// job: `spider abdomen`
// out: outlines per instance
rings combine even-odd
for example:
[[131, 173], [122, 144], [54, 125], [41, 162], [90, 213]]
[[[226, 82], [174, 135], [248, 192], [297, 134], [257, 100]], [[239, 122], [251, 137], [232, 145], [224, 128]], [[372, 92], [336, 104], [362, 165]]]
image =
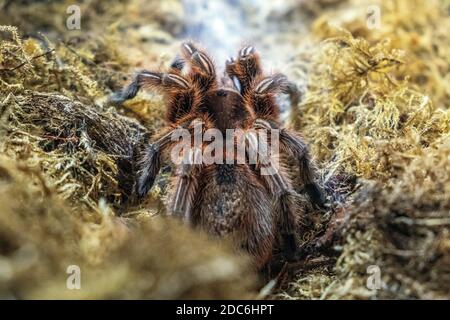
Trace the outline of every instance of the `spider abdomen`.
[[[194, 223], [212, 235], [232, 237], [239, 247], [245, 248], [257, 257], [258, 261], [263, 263], [270, 257], [275, 238], [274, 234], [275, 218], [269, 194], [266, 189], [259, 181], [255, 173], [246, 165], [223, 165], [208, 165], [199, 184], [199, 190], [194, 209]], [[256, 239], [259, 239], [257, 244]]]

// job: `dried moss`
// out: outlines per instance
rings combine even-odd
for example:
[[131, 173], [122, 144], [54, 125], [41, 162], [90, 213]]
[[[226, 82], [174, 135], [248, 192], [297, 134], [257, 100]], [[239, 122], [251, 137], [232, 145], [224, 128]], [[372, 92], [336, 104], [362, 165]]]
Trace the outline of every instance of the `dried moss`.
[[146, 130], [136, 122], [130, 119], [119, 115], [112, 110], [103, 112], [96, 111], [99, 107], [89, 107], [59, 95], [28, 92], [26, 96], [8, 96], [3, 103], [2, 110], [2, 127], [4, 134], [2, 149], [5, 154], [40, 167], [54, 183], [63, 198], [77, 202], [81, 201], [94, 208], [102, 196], [112, 203], [118, 205], [127, 197], [131, 196], [133, 185], [133, 176], [127, 171], [132, 171], [132, 166], [134, 150], [146, 134]]
[[[38, 168], [0, 156], [0, 202], [2, 206], [0, 217], [0, 298], [55, 298], [59, 299], [76, 298], [86, 299], [101, 298], [170, 298], [174, 299], [251, 297], [254, 279], [248, 271], [246, 259], [235, 256], [231, 248], [215, 242], [204, 235], [187, 229], [178, 222], [162, 219], [146, 219], [138, 222], [116, 217], [104, 202], [100, 202], [97, 212], [68, 206], [63, 202]], [[67, 269], [71, 265], [80, 266], [82, 279], [82, 291], [66, 289]]]
[[[448, 107], [449, 95], [448, 81], [449, 73], [449, 55], [450, 41], [447, 35], [447, 31], [450, 26], [450, 19], [448, 19], [448, 2], [436, 0], [426, 2], [413, 0], [363, 1], [349, 1], [348, 5], [342, 7], [338, 10], [324, 14], [315, 21], [312, 27], [313, 34], [320, 39], [325, 39], [343, 34], [337, 27], [350, 31], [354, 36], [363, 38], [371, 44], [379, 43], [388, 39], [390, 48], [396, 48], [406, 51], [405, 59], [407, 63], [399, 69], [397, 74], [410, 79], [415, 89], [419, 90], [432, 98], [437, 107]], [[379, 6], [381, 14], [380, 27], [369, 29], [366, 18], [368, 6]]]
[[[313, 23], [313, 41], [319, 41], [316, 54], [308, 56], [308, 83], [304, 99], [294, 111], [293, 124], [306, 134], [312, 143], [314, 154], [323, 166], [324, 175], [340, 172], [359, 177], [357, 191], [348, 200], [344, 207], [350, 218], [340, 240], [334, 241], [334, 249], [340, 253], [332, 272], [328, 274], [317, 270], [297, 275], [297, 279], [289, 284], [278, 296], [285, 298], [341, 299], [346, 298], [445, 298], [450, 294], [446, 279], [449, 270], [448, 233], [448, 189], [450, 185], [448, 166], [448, 144], [450, 140], [450, 113], [448, 109], [448, 58], [442, 56], [450, 47], [449, 41], [442, 36], [449, 21], [447, 12], [439, 2], [384, 1], [379, 3], [382, 13], [381, 30], [368, 30], [364, 14], [368, 5], [375, 4], [362, 1], [354, 5], [353, 10], [346, 6], [323, 15]], [[369, 275], [366, 268], [375, 264], [381, 268], [382, 286], [380, 290], [370, 290], [365, 286]]]

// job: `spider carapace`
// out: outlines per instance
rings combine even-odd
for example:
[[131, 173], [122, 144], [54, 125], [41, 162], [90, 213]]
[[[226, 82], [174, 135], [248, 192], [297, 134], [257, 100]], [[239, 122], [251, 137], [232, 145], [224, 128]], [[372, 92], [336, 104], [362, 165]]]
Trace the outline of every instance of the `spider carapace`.
[[[312, 201], [319, 206], [324, 206], [324, 197], [311, 162], [307, 146], [299, 134], [282, 126], [279, 117], [279, 108], [275, 98], [278, 93], [288, 93], [295, 104], [297, 100], [296, 86], [281, 74], [265, 75], [262, 70], [260, 59], [254, 48], [250, 46], [241, 49], [236, 58], [230, 58], [225, 64], [225, 76], [218, 79], [215, 66], [208, 55], [190, 41], [181, 45], [181, 55], [172, 63], [169, 72], [140, 71], [136, 74], [132, 82], [123, 90], [113, 96], [112, 101], [118, 103], [134, 97], [141, 88], [157, 89], [167, 96], [167, 126], [152, 139], [152, 143], [145, 146], [137, 164], [136, 194], [140, 197], [145, 196], [153, 184], [162, 164], [169, 161], [169, 154], [175, 143], [171, 137], [175, 130], [182, 128], [191, 131], [201, 125], [203, 132], [213, 127], [223, 133], [229, 129], [239, 129], [245, 132], [254, 132], [278, 130], [279, 154], [270, 156], [265, 163], [271, 163], [271, 157], [278, 157], [281, 163], [272, 174], [262, 174], [263, 166], [259, 164], [241, 163], [177, 163], [169, 193], [168, 213], [179, 216], [190, 225], [204, 229], [210, 234], [230, 237], [237, 247], [252, 255], [255, 268], [263, 267], [269, 260], [275, 247], [279, 246], [289, 259], [296, 256], [298, 238], [301, 234], [300, 222], [304, 212], [293, 184], [292, 170], [283, 163], [286, 157], [294, 158], [298, 166], [302, 188]], [[210, 144], [211, 140], [202, 142], [200, 149], [204, 150]]]

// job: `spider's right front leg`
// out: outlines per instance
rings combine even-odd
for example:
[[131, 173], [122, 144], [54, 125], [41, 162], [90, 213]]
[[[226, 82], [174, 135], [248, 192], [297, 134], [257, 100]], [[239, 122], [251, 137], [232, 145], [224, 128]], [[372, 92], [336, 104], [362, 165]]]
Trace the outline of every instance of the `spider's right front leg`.
[[226, 62], [226, 72], [233, 82], [235, 89], [241, 93], [244, 97], [250, 90], [254, 79], [262, 75], [262, 71], [260, 59], [258, 54], [253, 46], [244, 47], [239, 51], [237, 59], [231, 58]]
[[261, 119], [255, 119], [255, 127], [261, 129], [270, 130], [275, 129], [280, 130], [279, 139], [280, 137], [280, 146], [293, 156], [298, 161], [300, 176], [304, 189], [313, 203], [319, 207], [322, 208], [326, 207], [326, 198], [323, 190], [316, 181], [317, 177], [317, 173], [312, 163], [307, 145], [296, 133], [285, 128], [281, 128], [277, 125], [268, 121]]
[[246, 139], [248, 143], [249, 151], [253, 154], [258, 154], [258, 159], [257, 166], [259, 170], [260, 177], [268, 188], [272, 197], [276, 202], [281, 214], [281, 225], [283, 245], [283, 251], [288, 260], [292, 260], [296, 258], [298, 247], [295, 235], [297, 231], [297, 227], [301, 221], [302, 211], [297, 202], [297, 194], [293, 188], [288, 175], [279, 164], [275, 163], [274, 158], [277, 155], [268, 154], [264, 152], [260, 152], [255, 132], [250, 131], [246, 135]]

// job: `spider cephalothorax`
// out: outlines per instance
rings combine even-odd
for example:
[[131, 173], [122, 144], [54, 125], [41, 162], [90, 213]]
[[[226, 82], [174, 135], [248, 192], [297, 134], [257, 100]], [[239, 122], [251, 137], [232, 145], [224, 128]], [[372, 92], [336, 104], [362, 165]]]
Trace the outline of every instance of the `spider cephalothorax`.
[[[303, 188], [315, 204], [322, 206], [324, 201], [321, 190], [315, 182], [315, 174], [311, 166], [307, 146], [298, 134], [281, 126], [279, 119], [279, 109], [274, 96], [279, 93], [290, 93], [295, 97], [295, 86], [280, 74], [265, 76], [262, 71], [259, 57], [252, 46], [240, 49], [238, 57], [227, 61], [225, 72], [228, 78], [218, 83], [215, 66], [205, 52], [189, 42], [182, 44], [182, 57], [174, 60], [168, 73], [145, 71], [138, 72], [131, 84], [112, 98], [119, 103], [135, 96], [140, 88], [155, 88], [165, 93], [168, 99], [167, 110], [167, 126], [145, 149], [138, 164], [136, 193], [143, 198], [152, 186], [162, 164], [175, 143], [171, 137], [172, 133], [179, 128], [192, 131], [201, 123], [203, 130], [214, 128], [224, 132], [228, 129], [240, 129], [244, 131], [262, 131], [279, 130], [280, 156], [294, 157], [298, 163]], [[296, 234], [303, 210], [298, 204], [290, 175], [281, 165], [273, 174], [261, 174], [261, 163], [223, 163], [186, 163], [177, 165], [170, 194], [171, 198], [168, 213], [182, 217], [189, 224], [200, 227], [212, 234], [230, 236], [238, 246], [254, 257], [255, 266], [261, 267], [268, 261], [277, 239], [281, 239], [284, 250], [291, 258], [296, 251]], [[209, 142], [202, 142], [201, 149], [205, 149]]]

